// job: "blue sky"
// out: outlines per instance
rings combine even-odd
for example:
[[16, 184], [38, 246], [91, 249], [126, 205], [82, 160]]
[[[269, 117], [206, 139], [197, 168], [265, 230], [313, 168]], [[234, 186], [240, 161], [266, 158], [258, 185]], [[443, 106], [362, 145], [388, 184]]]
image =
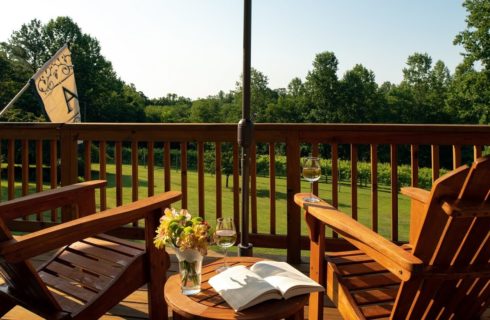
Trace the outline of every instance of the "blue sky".
[[[242, 58], [243, 0], [73, 0], [67, 1], [3, 0], [0, 15], [0, 41], [6, 41], [14, 30], [18, 30], [22, 24], [36, 18], [44, 22], [61, 15], [69, 16], [87, 33], [99, 40], [103, 55], [112, 62], [117, 74], [128, 83], [133, 83], [149, 97], [160, 97], [172, 92], [195, 99], [234, 89], [241, 73]], [[286, 87], [293, 77], [305, 78], [317, 53], [333, 50], [339, 61], [339, 77], [359, 62], [374, 72], [378, 83], [389, 81], [399, 84], [407, 57], [415, 52], [426, 52], [436, 61], [443, 60], [452, 72], [461, 60], [462, 48], [452, 44], [455, 35], [464, 29], [466, 13], [460, 0], [253, 0], [252, 66], [268, 76], [270, 88]]]

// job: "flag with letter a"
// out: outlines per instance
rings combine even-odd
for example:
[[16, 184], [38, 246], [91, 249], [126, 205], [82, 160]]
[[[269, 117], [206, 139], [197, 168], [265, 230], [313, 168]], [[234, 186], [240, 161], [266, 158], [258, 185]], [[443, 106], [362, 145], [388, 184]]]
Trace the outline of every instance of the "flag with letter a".
[[36, 90], [42, 101], [46, 112], [51, 122], [62, 123], [76, 123], [81, 122], [80, 111], [71, 54], [66, 43], [50, 60], [43, 65], [31, 79], [35, 86]]

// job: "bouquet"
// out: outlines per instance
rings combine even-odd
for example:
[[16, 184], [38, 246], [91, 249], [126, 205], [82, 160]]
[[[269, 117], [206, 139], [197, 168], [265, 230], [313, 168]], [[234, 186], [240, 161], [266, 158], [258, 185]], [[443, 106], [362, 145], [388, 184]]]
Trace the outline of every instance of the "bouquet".
[[166, 245], [176, 249], [176, 255], [179, 261], [179, 268], [182, 291], [185, 294], [195, 294], [200, 291], [202, 259], [207, 253], [207, 248], [211, 239], [210, 235], [211, 233], [209, 224], [200, 217], [192, 217], [187, 210], [183, 209], [179, 210], [166, 208], [164, 214], [160, 219], [160, 224], [156, 231], [156, 235], [154, 239], [154, 245], [159, 249], [163, 249]]
[[166, 208], [163, 215], [160, 219], [160, 224], [156, 231], [157, 234], [154, 239], [155, 246], [159, 249], [163, 249], [165, 245], [166, 245], [176, 248], [181, 251], [188, 249], [197, 249], [204, 257], [207, 253], [207, 248], [210, 241], [210, 225], [200, 217], [192, 217], [187, 210], [183, 209], [179, 210]]

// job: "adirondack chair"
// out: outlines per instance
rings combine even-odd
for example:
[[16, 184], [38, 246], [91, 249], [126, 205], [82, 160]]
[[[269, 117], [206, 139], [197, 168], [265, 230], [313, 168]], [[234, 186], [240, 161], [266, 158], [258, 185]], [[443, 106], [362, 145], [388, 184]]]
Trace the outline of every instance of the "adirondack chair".
[[[411, 197], [411, 221], [410, 240], [408, 244], [399, 247], [325, 202], [307, 203], [302, 200], [306, 194], [295, 194], [295, 202], [305, 210], [305, 217], [309, 228], [311, 249], [310, 264], [310, 276], [321, 284], [326, 285], [326, 294], [334, 302], [344, 319], [371, 319], [375, 318], [406, 319], [473, 319], [479, 317], [489, 305], [490, 287], [490, 238], [490, 157], [478, 159], [470, 168], [464, 166], [452, 171], [436, 180], [430, 192], [414, 188], [403, 188], [402, 193]], [[359, 250], [339, 252], [325, 252], [325, 225], [330, 227]], [[322, 319], [323, 295], [313, 293], [310, 297], [310, 319]]]
[[[180, 192], [168, 192], [95, 214], [95, 188], [105, 185], [105, 181], [98, 180], [80, 183], [34, 194], [0, 203], [0, 272], [5, 282], [0, 288], [0, 317], [16, 305], [20, 305], [29, 310], [47, 319], [97, 319], [132, 292], [148, 282], [150, 318], [155, 319], [167, 319], [167, 311], [163, 294], [163, 288], [169, 263], [165, 252], [154, 248], [152, 239], [163, 208], [180, 199]], [[13, 236], [8, 227], [9, 221], [30, 214], [61, 207], [74, 209], [77, 219], [20, 236]], [[142, 218], [145, 219], [146, 247], [108, 235], [101, 234]], [[36, 270], [28, 259], [55, 250], [54, 256]]]

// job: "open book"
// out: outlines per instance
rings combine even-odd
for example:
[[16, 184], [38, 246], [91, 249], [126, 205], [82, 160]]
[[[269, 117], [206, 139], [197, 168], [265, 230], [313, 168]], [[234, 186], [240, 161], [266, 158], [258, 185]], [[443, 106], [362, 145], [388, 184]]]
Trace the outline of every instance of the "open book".
[[231, 267], [209, 279], [209, 283], [236, 312], [270, 299], [286, 299], [311, 292], [324, 291], [323, 287], [290, 265], [284, 262], [266, 261], [260, 261], [251, 266], [250, 269], [242, 265]]

